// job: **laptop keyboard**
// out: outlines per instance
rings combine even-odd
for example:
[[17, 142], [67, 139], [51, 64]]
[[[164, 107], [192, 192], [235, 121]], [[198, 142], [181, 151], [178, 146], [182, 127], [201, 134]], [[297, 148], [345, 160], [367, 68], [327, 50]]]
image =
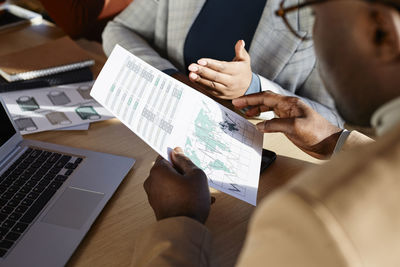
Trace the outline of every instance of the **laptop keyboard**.
[[32, 148], [28, 148], [0, 177], [0, 257], [4, 257], [9, 250], [13, 248], [15, 244], [22, 235], [51, 198], [78, 166], [82, 162], [82, 158]]

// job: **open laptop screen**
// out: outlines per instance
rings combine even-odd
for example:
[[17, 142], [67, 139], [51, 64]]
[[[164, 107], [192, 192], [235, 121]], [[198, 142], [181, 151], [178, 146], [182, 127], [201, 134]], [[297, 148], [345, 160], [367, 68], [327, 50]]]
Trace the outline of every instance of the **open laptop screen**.
[[16, 132], [2, 104], [0, 102], [0, 146], [1, 146], [11, 138]]

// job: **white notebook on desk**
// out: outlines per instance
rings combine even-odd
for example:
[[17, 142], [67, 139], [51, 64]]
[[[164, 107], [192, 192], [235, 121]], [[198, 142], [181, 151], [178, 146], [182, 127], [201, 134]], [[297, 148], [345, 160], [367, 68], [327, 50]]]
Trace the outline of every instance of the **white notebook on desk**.
[[6, 55], [0, 56], [0, 75], [5, 79], [10, 82], [22, 80], [27, 80], [74, 70], [94, 65], [94, 61], [87, 53], [68, 37], [63, 37], [56, 40], [50, 41], [44, 44], [19, 51]]

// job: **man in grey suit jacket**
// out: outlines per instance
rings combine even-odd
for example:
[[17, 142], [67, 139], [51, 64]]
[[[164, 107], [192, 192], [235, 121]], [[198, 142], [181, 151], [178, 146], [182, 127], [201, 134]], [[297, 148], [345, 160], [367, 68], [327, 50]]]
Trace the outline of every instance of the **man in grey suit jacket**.
[[[280, 18], [275, 16], [274, 11], [278, 8], [279, 0], [268, 0], [266, 4], [251, 44], [249, 53], [252, 59], [251, 63], [252, 71], [257, 74], [260, 79], [262, 91], [269, 90], [279, 94], [301, 97], [306, 103], [335, 125], [342, 126], [343, 122], [337, 113], [332, 99], [323, 87], [318, 74], [312, 41], [303, 41], [292, 35]], [[184, 55], [184, 48], [186, 37], [193, 23], [207, 0], [136, 0], [111, 22], [107, 26], [103, 34], [103, 44], [105, 52], [108, 56], [117, 43], [160, 70], [166, 70], [175, 69], [185, 73]], [[305, 23], [296, 23], [298, 30], [306, 31], [311, 29], [301, 29], [302, 25], [308, 25], [309, 16], [306, 14], [296, 13], [288, 19], [295, 21], [300, 21]], [[294, 0], [286, 0], [288, 4], [298, 2]]]

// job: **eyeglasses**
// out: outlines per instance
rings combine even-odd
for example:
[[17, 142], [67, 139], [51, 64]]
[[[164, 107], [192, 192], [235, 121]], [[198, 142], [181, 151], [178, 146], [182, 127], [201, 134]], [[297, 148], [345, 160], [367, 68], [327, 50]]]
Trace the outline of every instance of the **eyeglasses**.
[[[314, 12], [312, 8], [313, 5], [321, 4], [326, 2], [335, 1], [340, 1], [338, 0], [300, 0], [298, 4], [289, 6], [287, 6], [287, 0], [282, 0], [279, 9], [275, 11], [275, 14], [283, 19], [284, 23], [291, 32], [297, 37], [303, 40], [312, 40], [312, 30], [314, 23], [315, 19]], [[366, 2], [380, 4], [389, 6], [396, 9], [400, 11], [400, 2], [396, 2], [395, 0], [361, 0]]]

